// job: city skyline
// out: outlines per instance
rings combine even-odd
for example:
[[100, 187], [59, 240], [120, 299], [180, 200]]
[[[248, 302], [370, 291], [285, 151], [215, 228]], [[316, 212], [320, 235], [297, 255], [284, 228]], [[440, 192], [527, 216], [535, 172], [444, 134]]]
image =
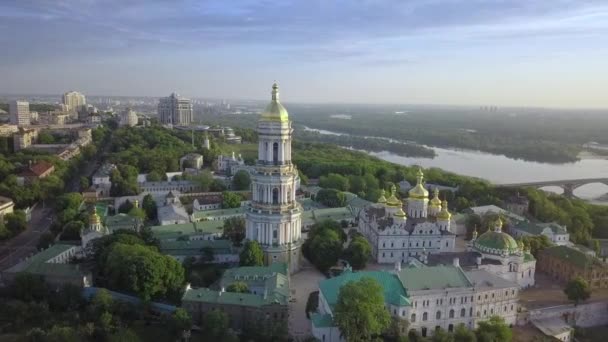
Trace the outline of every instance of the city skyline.
[[87, 95], [161, 96], [174, 91], [191, 98], [266, 99], [266, 86], [276, 79], [284, 90], [286, 103], [371, 103], [522, 106], [545, 107], [608, 108], [608, 100], [601, 90], [608, 78], [604, 61], [608, 55], [608, 4], [597, 1], [523, 1], [501, 2], [420, 0], [403, 3], [399, 1], [358, 2], [292, 1], [277, 3], [266, 1], [205, 2], [185, 1], [176, 2], [150, 1], [125, 4], [118, 1], [59, 1], [44, 5], [35, 1], [8, 1], [0, 4], [0, 27], [14, 34], [0, 39], [7, 51], [0, 69], [6, 81], [0, 87], [0, 93], [60, 94], [70, 89], [77, 89]]

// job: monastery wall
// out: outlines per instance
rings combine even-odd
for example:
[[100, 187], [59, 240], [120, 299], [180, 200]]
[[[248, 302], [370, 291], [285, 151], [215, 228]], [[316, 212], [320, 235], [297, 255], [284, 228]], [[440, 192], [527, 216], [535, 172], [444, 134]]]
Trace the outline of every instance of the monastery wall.
[[574, 306], [573, 304], [542, 308], [531, 310], [518, 319], [518, 325], [525, 324], [533, 319], [560, 318], [564, 319], [568, 324], [583, 327], [592, 327], [608, 324], [608, 301], [601, 301]]

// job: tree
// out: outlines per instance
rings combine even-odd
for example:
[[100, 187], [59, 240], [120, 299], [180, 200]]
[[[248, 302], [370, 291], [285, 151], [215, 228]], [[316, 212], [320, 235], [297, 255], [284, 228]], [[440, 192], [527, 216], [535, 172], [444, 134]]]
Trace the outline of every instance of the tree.
[[52, 245], [55, 239], [55, 237], [52, 233], [48, 232], [44, 232], [39, 238], [38, 244], [37, 245], [37, 249], [39, 250], [46, 249]]
[[21, 210], [15, 210], [15, 212], [4, 215], [4, 219], [6, 228], [14, 235], [18, 234], [26, 229], [27, 225], [25, 213]]
[[344, 252], [344, 257], [350, 264], [354, 269], [361, 269], [365, 268], [367, 262], [371, 256], [372, 249], [370, 244], [367, 239], [362, 236], [356, 236], [350, 241], [349, 245]]
[[240, 258], [239, 265], [242, 266], [263, 266], [264, 263], [263, 252], [258, 242], [252, 240], [248, 240], [244, 245], [243, 249], [240, 254]]
[[87, 190], [85, 189], [89, 188], [90, 184], [88, 177], [84, 176], [81, 176], [80, 179], [80, 189], [83, 190]]
[[118, 212], [127, 214], [128, 213], [134, 208], [134, 204], [129, 200], [128, 199], [120, 205], [118, 209]]
[[431, 339], [432, 342], [454, 342], [453, 336], [452, 335], [447, 333], [444, 329], [439, 328], [435, 330], [433, 335]]
[[153, 170], [146, 175], [146, 181], [153, 182], [155, 182], [162, 181], [165, 176], [163, 173], [156, 170]]
[[11, 296], [26, 302], [33, 301], [40, 301], [47, 297], [47, 287], [43, 278], [39, 276], [28, 273], [18, 273], [11, 284], [10, 289]]
[[229, 325], [229, 319], [228, 315], [224, 312], [217, 309], [209, 311], [204, 317], [203, 324], [203, 331], [207, 332], [214, 340], [220, 339], [227, 332]]
[[454, 342], [476, 342], [476, 337], [474, 332], [470, 330], [462, 323], [458, 324], [454, 332]]
[[479, 322], [477, 330], [475, 331], [477, 340], [479, 342], [495, 342], [499, 341], [504, 342], [510, 342], [512, 338], [512, 332], [508, 325], [507, 325], [502, 317], [498, 316], [492, 316], [489, 320], [485, 321]]
[[342, 286], [339, 291], [337, 303], [334, 310], [334, 319], [342, 334], [348, 342], [357, 342], [370, 341], [374, 336], [378, 335], [387, 329], [391, 323], [391, 317], [384, 305], [383, 287], [373, 278], [364, 277], [359, 280], [349, 282]]
[[231, 240], [235, 246], [241, 246], [242, 241], [245, 237], [245, 219], [242, 217], [230, 217], [224, 222], [223, 231], [223, 238]]
[[184, 332], [190, 331], [192, 327], [192, 320], [190, 316], [187, 311], [182, 308], [177, 308], [173, 314], [171, 318], [171, 326], [176, 335], [183, 336]]
[[62, 326], [54, 325], [48, 332], [45, 341], [48, 342], [70, 342], [72, 341], [77, 342], [81, 340], [77, 333], [73, 328], [66, 326]]
[[579, 302], [587, 300], [590, 296], [591, 292], [590, 288], [588, 284], [584, 279], [580, 277], [576, 277], [567, 283], [566, 288], [565, 286], [564, 292], [567, 296], [569, 300], [574, 301], [576, 307], [579, 303]]
[[232, 192], [228, 192], [226, 191], [222, 193], [222, 208], [237, 208], [241, 206], [241, 197], [239, 194]]
[[343, 246], [342, 242], [338, 234], [333, 230], [327, 229], [323, 229], [319, 232], [314, 234], [312, 239], [308, 238], [304, 245], [305, 255], [321, 272], [327, 272], [331, 267], [335, 265], [342, 254]]
[[342, 191], [349, 191], [349, 179], [346, 177], [339, 174], [334, 173], [330, 173], [326, 176], [321, 176], [319, 182], [319, 186], [323, 188], [330, 189], [334, 189]]
[[532, 255], [538, 258], [538, 253], [546, 248], [553, 246], [553, 244], [546, 235], [538, 235], [536, 236], [523, 236], [522, 240], [525, 246], [530, 246], [530, 250]]
[[91, 301], [89, 308], [92, 312], [94, 316], [98, 316], [105, 312], [111, 311], [113, 304], [114, 306], [114, 301], [109, 291], [105, 289], [100, 289], [94, 296]]
[[225, 290], [226, 292], [243, 293], [250, 293], [247, 283], [241, 281], [237, 281], [229, 285]]
[[144, 196], [142, 203], [142, 208], [145, 210], [147, 218], [150, 220], [156, 220], [157, 216], [157, 207], [156, 203], [153, 198], [150, 194], [148, 194]]
[[250, 190], [250, 186], [251, 182], [250, 176], [248, 172], [244, 170], [240, 170], [233, 176], [232, 183], [232, 189], [235, 190]]
[[340, 191], [335, 189], [322, 189], [318, 191], [318, 192], [315, 198], [316, 201], [320, 203], [329, 207], [341, 207], [345, 206], [346, 202], [346, 198], [344, 194]]
[[132, 330], [127, 328], [121, 328], [115, 333], [109, 336], [107, 340], [109, 342], [137, 342], [141, 341], [141, 340], [137, 334]]
[[104, 273], [107, 277], [109, 286], [113, 288], [136, 293], [142, 300], [147, 301], [155, 297], [159, 297], [170, 296], [179, 294], [185, 281], [184, 274], [184, 270], [181, 264], [173, 258], [169, 256], [161, 254], [154, 249], [148, 246], [136, 245], [130, 245], [119, 243], [114, 243], [104, 265]]
[[143, 221], [146, 219], [146, 213], [144, 209], [137, 207], [133, 207], [128, 213], [129, 216], [137, 218]]
[[214, 179], [212, 174], [208, 170], [204, 170], [198, 175], [193, 178], [193, 181], [198, 183], [201, 187], [202, 192], [206, 192], [210, 190], [211, 186], [214, 182]]
[[69, 221], [63, 228], [62, 235], [61, 233], [60, 239], [63, 240], [79, 240], [81, 236], [81, 234], [84, 228], [84, 223], [80, 221]]

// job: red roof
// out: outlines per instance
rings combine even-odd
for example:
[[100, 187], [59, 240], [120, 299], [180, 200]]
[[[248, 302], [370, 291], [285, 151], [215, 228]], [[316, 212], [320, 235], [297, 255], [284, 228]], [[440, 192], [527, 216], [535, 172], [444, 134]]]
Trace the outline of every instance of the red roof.
[[25, 177], [39, 177], [45, 174], [51, 170], [55, 168], [54, 167], [51, 163], [44, 161], [40, 161], [34, 164], [33, 164], [27, 169], [20, 173], [20, 176]]

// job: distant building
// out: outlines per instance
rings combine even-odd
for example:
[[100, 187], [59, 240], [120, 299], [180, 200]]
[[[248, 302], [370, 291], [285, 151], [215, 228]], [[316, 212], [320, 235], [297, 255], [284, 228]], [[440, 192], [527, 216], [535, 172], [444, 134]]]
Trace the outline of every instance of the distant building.
[[239, 136], [235, 135], [235, 134], [233, 129], [229, 127], [226, 127], [222, 130], [224, 130], [224, 138], [228, 144], [239, 144], [242, 142], [242, 138]]
[[138, 123], [138, 118], [136, 112], [129, 108], [126, 109], [126, 110], [121, 113], [120, 122], [120, 126], [125, 126], [132, 127], [137, 125]]
[[182, 240], [186, 241], [203, 240], [214, 240], [222, 237], [224, 221], [219, 220], [215, 221], [211, 221], [191, 222], [192, 223], [151, 226], [150, 229], [154, 237], [161, 241], [171, 241]]
[[28, 184], [36, 180], [39, 180], [48, 176], [55, 170], [54, 165], [46, 161], [40, 161], [35, 163], [30, 162], [28, 168], [18, 174], [18, 181], [22, 184]]
[[9, 124], [0, 124], [0, 136], [4, 137], [8, 137], [12, 135], [14, 133], [18, 132], [19, 128], [17, 125]]
[[177, 93], [172, 93], [169, 97], [161, 98], [158, 105], [158, 117], [162, 124], [169, 124], [177, 126], [184, 125], [189, 125], [193, 120], [193, 106], [191, 100], [181, 97]]
[[562, 226], [555, 222], [547, 223], [535, 223], [523, 221], [522, 220], [509, 228], [512, 235], [516, 237], [545, 235], [553, 244], [560, 245], [570, 245], [569, 236], [566, 227]]
[[10, 123], [14, 125], [23, 126], [27, 126], [31, 124], [29, 106], [29, 102], [23, 101], [11, 101], [9, 104], [9, 109]]
[[209, 260], [204, 260], [204, 262], [219, 263], [227, 263], [234, 264], [239, 262], [239, 250], [233, 247], [232, 241], [228, 240], [215, 240], [209, 239], [187, 240], [176, 239], [172, 241], [168, 240], [164, 240], [160, 241], [160, 252], [173, 257], [181, 263], [187, 258], [191, 257], [197, 260], [202, 260], [205, 256], [204, 250], [207, 249], [212, 252], [213, 259]]
[[223, 172], [229, 175], [233, 175], [239, 170], [245, 166], [244, 161], [240, 154], [236, 157], [234, 151], [231, 156], [220, 155], [218, 156], [217, 165], [218, 171]]
[[193, 211], [198, 211], [209, 210], [220, 209], [223, 201], [223, 197], [221, 193], [211, 193], [196, 197], [193, 202]]
[[186, 167], [187, 168], [201, 169], [203, 165], [203, 156], [199, 154], [195, 153], [190, 153], [180, 158], [180, 167], [183, 171]]
[[157, 211], [158, 221], [160, 225], [179, 224], [188, 223], [190, 220], [190, 218], [184, 207], [177, 196], [171, 191], [170, 191], [165, 198], [164, 205], [157, 207]]
[[20, 128], [13, 136], [13, 148], [15, 152], [20, 150], [25, 149], [32, 145], [38, 137], [38, 129], [28, 129]]
[[7, 214], [13, 213], [14, 209], [14, 203], [11, 199], [6, 197], [0, 196], [0, 223], [4, 223], [4, 216]]
[[524, 216], [528, 213], [529, 205], [529, 201], [527, 197], [518, 194], [511, 197], [506, 201], [505, 206], [507, 210], [512, 212], [518, 215]]
[[104, 226], [100, 216], [98, 215], [97, 211], [97, 207], [94, 207], [92, 212], [89, 218], [89, 222], [88, 226], [82, 231], [81, 236], [81, 244], [82, 250], [86, 253], [86, 251], [90, 249], [89, 243], [93, 240], [110, 234], [110, 232], [106, 226]]
[[78, 112], [81, 106], [86, 105], [86, 99], [84, 95], [78, 92], [74, 91], [69, 91], [71, 92], [64, 93], [62, 99], [64, 104], [69, 112], [72, 118], [77, 118]]
[[114, 232], [118, 230], [129, 230], [137, 232], [143, 227], [143, 223], [141, 219], [124, 213], [120, 213], [112, 216], [107, 216], [105, 221], [105, 225], [110, 232]]
[[[290, 294], [290, 280], [286, 263], [275, 263], [264, 267], [240, 267], [226, 270], [220, 281], [221, 290], [217, 291], [206, 288], [193, 289], [188, 285], [182, 299], [182, 307], [189, 312], [194, 324], [199, 325], [203, 322], [205, 315], [214, 309], [224, 311], [229, 317], [230, 327], [237, 332], [249, 328], [266, 329], [275, 326], [286, 326], [288, 321], [288, 302]], [[234, 293], [225, 291], [226, 287], [237, 281], [246, 283], [252, 293]]]
[[104, 163], [92, 176], [92, 186], [100, 186], [110, 188], [111, 184], [110, 178], [112, 171], [116, 169], [116, 165], [108, 163]]
[[553, 279], [565, 282], [569, 281], [577, 277], [580, 277], [587, 281], [591, 289], [604, 288], [608, 288], [608, 266], [598, 259], [579, 250], [565, 246], [555, 246], [544, 249], [538, 254], [538, 269], [547, 274]]

